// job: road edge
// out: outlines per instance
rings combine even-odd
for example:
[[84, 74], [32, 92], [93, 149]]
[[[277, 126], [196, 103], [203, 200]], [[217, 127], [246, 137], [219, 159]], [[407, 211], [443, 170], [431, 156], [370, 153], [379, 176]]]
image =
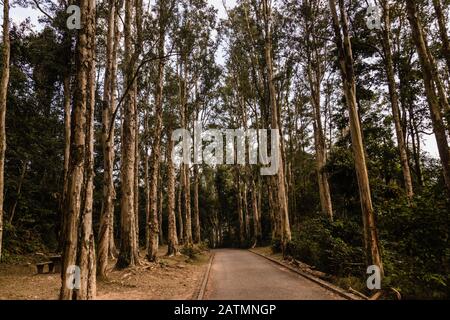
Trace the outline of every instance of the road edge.
[[290, 270], [290, 271], [294, 272], [323, 287], [349, 300], [362, 300], [358, 297], [357, 296], [347, 292], [343, 289], [325, 281], [316, 277], [312, 275], [297, 269], [287, 264], [255, 251], [251, 249], [247, 250], [252, 253], [267, 259]]
[[214, 256], [214, 252], [211, 252], [211, 254], [208, 265], [207, 269], [204, 275], [200, 289], [196, 300], [203, 300], [205, 292], [206, 292], [206, 287], [208, 283], [210, 271], [211, 269], [212, 263]]

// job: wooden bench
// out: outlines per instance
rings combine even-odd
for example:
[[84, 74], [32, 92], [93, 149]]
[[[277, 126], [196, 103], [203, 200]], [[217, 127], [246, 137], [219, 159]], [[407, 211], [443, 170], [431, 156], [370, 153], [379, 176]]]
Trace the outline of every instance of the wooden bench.
[[61, 265], [62, 259], [61, 255], [53, 255], [55, 256], [50, 256], [50, 259], [53, 263], [54, 267], [54, 271], [55, 273], [59, 273], [61, 270]]
[[54, 263], [51, 261], [46, 261], [48, 262], [44, 262], [38, 263], [36, 265], [38, 274], [43, 274], [44, 272], [44, 267], [47, 266], [48, 266], [48, 273], [52, 273], [54, 270]]
[[44, 273], [44, 269], [47, 265], [48, 267], [48, 273], [59, 273], [61, 270], [61, 256], [59, 255], [54, 255], [56, 256], [51, 256], [49, 257], [50, 261], [49, 261], [38, 263], [36, 265], [37, 270], [38, 274], [42, 274]]

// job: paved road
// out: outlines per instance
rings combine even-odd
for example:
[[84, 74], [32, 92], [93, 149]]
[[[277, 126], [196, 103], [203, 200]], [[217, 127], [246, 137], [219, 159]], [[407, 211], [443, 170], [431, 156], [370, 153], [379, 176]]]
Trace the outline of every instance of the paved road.
[[223, 299], [224, 300], [249, 300], [253, 299], [258, 300], [337, 300], [342, 298], [311, 281], [285, 268], [246, 250], [226, 249], [214, 250], [215, 254], [209, 277], [204, 299], [215, 300]]

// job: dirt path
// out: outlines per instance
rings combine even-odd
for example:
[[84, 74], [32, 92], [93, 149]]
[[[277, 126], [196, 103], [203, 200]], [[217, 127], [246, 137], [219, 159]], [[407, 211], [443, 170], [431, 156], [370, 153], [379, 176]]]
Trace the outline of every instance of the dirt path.
[[230, 300], [235, 300], [239, 299], [248, 300], [252, 299], [259, 300], [269, 299], [280, 300], [338, 300], [342, 298], [311, 281], [283, 267], [269, 261], [246, 250], [226, 249], [215, 250], [214, 260], [211, 269], [204, 299], [219, 300], [217, 299]]
[[[198, 255], [196, 259], [190, 259], [186, 256], [167, 257], [163, 256], [167, 249], [161, 247], [159, 263], [145, 263], [139, 267], [122, 270], [115, 270], [110, 272], [108, 281], [97, 281], [97, 299], [129, 300], [146, 299], [195, 299], [209, 260], [209, 252]], [[0, 264], [0, 299], [15, 299], [24, 300], [43, 299], [48, 300], [57, 299], [60, 287], [60, 274], [36, 274], [34, 263], [29, 262], [18, 264]]]

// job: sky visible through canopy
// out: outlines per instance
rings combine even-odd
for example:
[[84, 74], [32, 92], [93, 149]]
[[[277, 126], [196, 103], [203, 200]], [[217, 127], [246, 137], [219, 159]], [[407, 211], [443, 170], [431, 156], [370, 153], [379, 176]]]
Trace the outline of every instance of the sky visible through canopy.
[[[39, 10], [31, 8], [24, 8], [17, 6], [11, 8], [10, 14], [11, 18], [14, 23], [19, 24], [29, 18], [32, 24], [35, 28], [39, 29], [40, 25], [38, 21], [39, 17], [43, 15]], [[232, 8], [235, 4], [237, 0], [209, 0], [208, 2], [215, 7], [218, 11], [218, 15], [219, 19], [226, 17], [226, 12], [224, 7], [224, 3], [228, 9]], [[434, 135], [425, 135], [423, 138], [423, 150], [427, 152], [435, 158], [438, 158], [438, 151]], [[219, 63], [222, 63], [224, 60], [220, 53], [217, 58]], [[1, 13], [0, 15], [1, 19], [3, 18]]]

